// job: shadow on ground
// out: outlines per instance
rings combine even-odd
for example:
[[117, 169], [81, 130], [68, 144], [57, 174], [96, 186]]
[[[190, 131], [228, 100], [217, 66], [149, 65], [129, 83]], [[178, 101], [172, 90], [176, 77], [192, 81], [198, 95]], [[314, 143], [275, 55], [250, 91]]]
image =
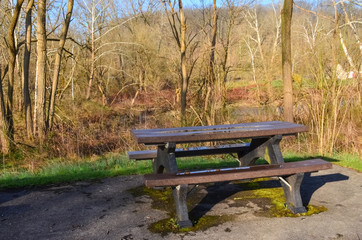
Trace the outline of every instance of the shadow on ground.
[[[265, 180], [263, 179], [262, 181], [244, 182], [241, 184], [231, 184], [228, 182], [222, 182], [213, 184], [205, 188], [207, 193], [188, 214], [193, 217], [196, 222], [201, 218], [207, 213], [217, 204], [227, 199], [236, 194], [240, 194], [244, 191], [245, 193], [250, 190], [259, 190], [277, 188], [281, 189], [281, 185], [279, 180], [269, 179]], [[308, 206], [314, 193], [320, 188], [327, 183], [331, 182], [344, 181], [349, 179], [349, 177], [339, 173], [324, 175], [317, 176], [313, 176], [309, 173], [305, 175], [301, 188], [301, 193], [304, 206]], [[274, 198], [271, 195], [270, 198]]]

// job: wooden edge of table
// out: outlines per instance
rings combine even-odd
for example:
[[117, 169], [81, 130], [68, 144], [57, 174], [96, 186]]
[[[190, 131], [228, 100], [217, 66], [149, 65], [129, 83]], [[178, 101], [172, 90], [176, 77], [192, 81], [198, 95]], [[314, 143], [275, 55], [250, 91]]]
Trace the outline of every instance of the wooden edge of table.
[[172, 174], [164, 173], [166, 174], [152, 174], [144, 175], [144, 182], [147, 187], [164, 186], [173, 186], [185, 184], [198, 184], [215, 182], [228, 181], [266, 177], [270, 177], [292, 175], [298, 173], [315, 172], [320, 170], [324, 170], [332, 168], [332, 163], [326, 161], [321, 159], [314, 159], [310, 160], [306, 160], [295, 162], [291, 162], [280, 164], [278, 168], [273, 165], [252, 166], [244, 170], [238, 170], [222, 171], [179, 175], [174, 173]]
[[138, 135], [134, 132], [137, 130], [131, 130], [131, 134], [133, 139], [139, 144], [151, 145], [164, 144], [168, 142], [179, 143], [185, 143], [200, 142], [215, 141], [232, 140], [239, 139], [256, 138], [271, 137], [277, 135], [295, 135], [299, 133], [306, 132], [310, 129], [306, 126], [302, 125], [298, 125], [293, 127], [273, 129], [253, 130], [242, 132], [243, 131], [230, 130], [223, 132], [210, 132], [203, 134], [189, 132], [177, 134], [169, 135], [154, 135], [145, 133]]

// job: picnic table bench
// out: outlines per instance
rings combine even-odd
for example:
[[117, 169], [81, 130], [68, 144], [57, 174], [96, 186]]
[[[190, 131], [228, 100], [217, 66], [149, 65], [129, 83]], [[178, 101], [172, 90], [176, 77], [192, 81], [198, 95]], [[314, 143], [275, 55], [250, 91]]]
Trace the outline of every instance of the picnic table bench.
[[[299, 124], [277, 121], [264, 122], [208, 126], [130, 130], [138, 144], [155, 145], [158, 149], [142, 151], [132, 151], [128, 153], [130, 159], [143, 160], [152, 159], [154, 173], [143, 176], [147, 187], [171, 186], [175, 203], [178, 224], [180, 228], [193, 226], [188, 215], [187, 198], [188, 184], [196, 184], [257, 178], [278, 176], [286, 197], [286, 206], [294, 213], [306, 212], [300, 193], [300, 187], [305, 173], [332, 168], [332, 164], [321, 159], [307, 160], [285, 164], [279, 144], [283, 136], [295, 134], [308, 131], [308, 127]], [[176, 158], [181, 157], [221, 154], [229, 153], [236, 153], [241, 167], [221, 169], [190, 171], [178, 171]], [[217, 142], [229, 140], [240, 140], [242, 139], [251, 139], [250, 143], [241, 143], [213, 146], [208, 146], [188, 148], [176, 148], [176, 144], [180, 144], [200, 142]], [[269, 155], [270, 165], [263, 165], [253, 166], [258, 158], [264, 158], [265, 153]]]

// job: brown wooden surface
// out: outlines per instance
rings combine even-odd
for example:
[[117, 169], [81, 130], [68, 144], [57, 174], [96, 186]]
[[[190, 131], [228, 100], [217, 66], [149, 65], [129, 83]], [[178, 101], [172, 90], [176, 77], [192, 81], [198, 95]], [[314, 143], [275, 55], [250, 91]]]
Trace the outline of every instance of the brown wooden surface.
[[133, 136], [137, 142], [151, 145], [164, 144], [168, 142], [179, 143], [199, 142], [208, 141], [216, 141], [237, 139], [261, 137], [267, 137], [277, 135], [290, 135], [308, 131], [308, 127], [299, 124], [277, 121], [272, 121], [268, 122], [261, 122], [225, 125], [205, 126], [174, 128], [148, 129], [144, 129], [130, 130]]
[[321, 159], [315, 159], [311, 160], [307, 160], [303, 161], [286, 163], [279, 165], [252, 166], [248, 169], [240, 170], [234, 170], [210, 172], [205, 173], [185, 174], [181, 175], [173, 174], [150, 174], [144, 176], [146, 186], [150, 187], [161, 186], [174, 186], [184, 184], [197, 184], [214, 182], [238, 180], [265, 177], [281, 176], [290, 175], [298, 173], [313, 172], [332, 168], [332, 164]]
[[[250, 145], [250, 143], [241, 143], [239, 144], [232, 144], [216, 146], [209, 147], [209, 146], [198, 147], [184, 148], [178, 148], [175, 150], [175, 154], [176, 158], [181, 157], [198, 156], [219, 154], [236, 153], [241, 152], [248, 149]], [[145, 150], [143, 151], [132, 151], [128, 152], [128, 155], [129, 159], [144, 160], [157, 158], [157, 150]]]

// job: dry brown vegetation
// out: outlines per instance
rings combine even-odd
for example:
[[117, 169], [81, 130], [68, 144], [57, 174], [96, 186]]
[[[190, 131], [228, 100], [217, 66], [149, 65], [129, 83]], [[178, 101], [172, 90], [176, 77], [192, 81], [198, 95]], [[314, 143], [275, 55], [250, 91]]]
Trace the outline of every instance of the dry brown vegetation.
[[[200, 125], [272, 120], [283, 120], [283, 89], [281, 65], [280, 23], [282, 2], [260, 6], [256, 1], [217, 1], [216, 9], [211, 2], [183, 6], [187, 25], [185, 37], [186, 45], [185, 58], [181, 61], [177, 37], [181, 38], [178, 1], [162, 6], [161, 2], [149, 0], [144, 2], [102, 0], [97, 2], [84, 0], [75, 3], [69, 30], [62, 55], [58, 85], [54, 87], [53, 76], [57, 49], [66, 8], [61, 1], [48, 2], [46, 11], [47, 17], [46, 27], [47, 43], [45, 90], [46, 101], [44, 109], [46, 116], [52, 116], [49, 103], [51, 91], [56, 91], [55, 109], [53, 121], [45, 120], [44, 140], [39, 132], [29, 133], [25, 119], [24, 79], [25, 3], [13, 33], [16, 44], [16, 58], [14, 72], [14, 92], [12, 109], [14, 126], [13, 135], [1, 139], [2, 147], [9, 139], [13, 147], [8, 154], [3, 150], [3, 164], [27, 166], [29, 161], [41, 164], [50, 158], [74, 159], [113, 152], [122, 152], [140, 147], [131, 138], [129, 130], [135, 128], [170, 127], [183, 125]], [[290, 149], [324, 154], [336, 152], [346, 152], [362, 154], [361, 53], [361, 29], [362, 11], [359, 3], [352, 1], [337, 2], [333, 0], [319, 1], [295, 1], [292, 25], [292, 55], [293, 73], [294, 121], [310, 126], [310, 133], [300, 136], [296, 141], [290, 140], [286, 141]], [[8, 40], [1, 38], [0, 43], [0, 79], [2, 84], [1, 95], [5, 104], [10, 101], [9, 94], [10, 82]], [[34, 111], [38, 57], [36, 53], [37, 35], [33, 25], [28, 87], [32, 109]], [[5, 35], [10, 27], [15, 6], [8, 1], [0, 1], [1, 36]], [[190, 77], [186, 95], [182, 86], [182, 63]], [[186, 96], [186, 109], [182, 115], [181, 101]], [[7, 120], [1, 118], [3, 133], [5, 133]], [[174, 15], [170, 15], [170, 6], [175, 3]], [[35, 22], [37, 2], [32, 18]], [[215, 25], [215, 13], [217, 17], [217, 29]], [[347, 76], [353, 70], [354, 76]]]

